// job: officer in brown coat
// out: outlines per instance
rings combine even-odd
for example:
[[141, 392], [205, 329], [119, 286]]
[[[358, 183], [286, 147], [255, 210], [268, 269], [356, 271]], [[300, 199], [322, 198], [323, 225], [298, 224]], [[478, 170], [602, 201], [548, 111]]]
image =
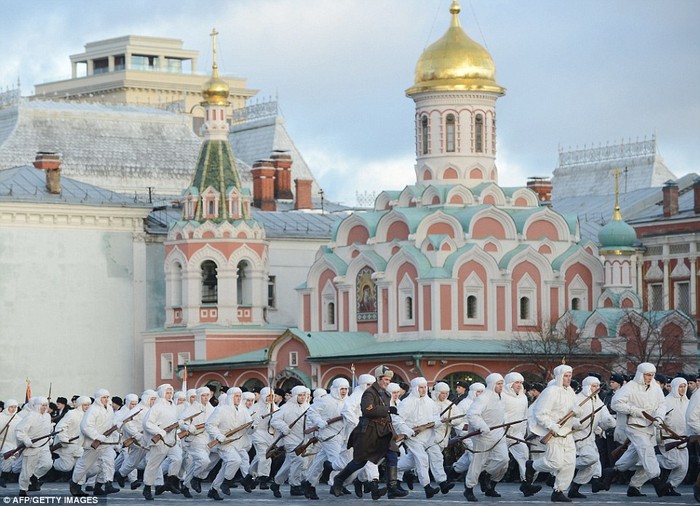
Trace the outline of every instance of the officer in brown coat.
[[[395, 497], [405, 496], [407, 492], [398, 488], [397, 471], [398, 451], [391, 422], [391, 415], [397, 413], [396, 407], [390, 405], [390, 395], [385, 391], [394, 374], [387, 366], [381, 365], [374, 370], [375, 381], [363, 394], [361, 401], [362, 416], [358, 425], [351, 434], [348, 443], [348, 448], [353, 448], [353, 458], [339, 474], [334, 478], [332, 492], [337, 497], [343, 496], [343, 484], [354, 473], [364, 467], [367, 462], [377, 463], [386, 456], [387, 468], [387, 480], [389, 493]], [[381, 493], [378, 489], [378, 481], [374, 480], [371, 485], [373, 498]]]

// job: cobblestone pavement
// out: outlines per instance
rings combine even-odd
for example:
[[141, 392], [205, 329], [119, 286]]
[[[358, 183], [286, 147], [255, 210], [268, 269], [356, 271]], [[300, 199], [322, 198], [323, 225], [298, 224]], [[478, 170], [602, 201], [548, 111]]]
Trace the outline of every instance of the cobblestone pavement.
[[[236, 503], [241, 506], [257, 503], [267, 503], [282, 506], [292, 503], [322, 505], [328, 504], [353, 506], [361, 504], [369, 505], [374, 502], [367, 496], [361, 500], [353, 495], [336, 498], [330, 495], [328, 486], [322, 485], [317, 488], [320, 501], [310, 501], [302, 497], [289, 497], [289, 487], [285, 485], [281, 489], [283, 495], [282, 499], [275, 499], [270, 491], [255, 490], [250, 494], [245, 493], [240, 487], [232, 489], [230, 496], [224, 496], [224, 501], [214, 501], [206, 496], [209, 484], [203, 484], [202, 494], [195, 494], [195, 499], [186, 499], [182, 496], [166, 493], [155, 498], [154, 505], [181, 505], [188, 501], [193, 505], [205, 502], [212, 504]], [[645, 505], [658, 504], [670, 505], [697, 504], [693, 497], [691, 486], [682, 486], [677, 489], [683, 496], [656, 498], [652, 486], [646, 485], [643, 490], [648, 496], [639, 498], [627, 498], [626, 487], [614, 484], [610, 491], [596, 494], [590, 494], [590, 487], [583, 487], [581, 491], [589, 498], [574, 500], [574, 504], [602, 505], [623, 504]], [[17, 496], [18, 490], [17, 484], [10, 484], [4, 489], [0, 489], [0, 498], [4, 504], [67, 504], [68, 483], [45, 483], [41, 492], [29, 494], [36, 499], [29, 501], [20, 501]], [[489, 498], [478, 492], [476, 494], [480, 504], [552, 504], [550, 498], [551, 490], [545, 486], [543, 490], [535, 496], [526, 498], [519, 492], [517, 484], [499, 484], [498, 491], [502, 494], [502, 498]], [[132, 492], [127, 485], [126, 489], [111, 495], [106, 499], [93, 504], [106, 504], [110, 506], [141, 504], [147, 503], [141, 495], [141, 489]], [[428, 502], [443, 504], [467, 504], [462, 494], [463, 487], [457, 485], [448, 495], [439, 494]], [[427, 500], [423, 492], [417, 487], [406, 498], [390, 500], [396, 506], [425, 506]], [[385, 497], [373, 503], [387, 503], [389, 499]], [[86, 500], [80, 504], [92, 504]], [[56, 496], [64, 496], [57, 500]]]

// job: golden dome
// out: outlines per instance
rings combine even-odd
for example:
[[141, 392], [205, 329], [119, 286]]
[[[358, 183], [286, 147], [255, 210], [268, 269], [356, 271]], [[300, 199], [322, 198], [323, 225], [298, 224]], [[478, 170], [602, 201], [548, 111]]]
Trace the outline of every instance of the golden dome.
[[216, 59], [217, 54], [216, 45], [216, 37], [218, 33], [215, 28], [210, 35], [212, 38], [212, 51], [213, 55], [212, 66], [212, 76], [208, 81], [204, 83], [202, 90], [202, 95], [204, 99], [203, 105], [207, 104], [212, 105], [227, 106], [231, 104], [228, 100], [230, 92], [230, 88], [228, 84], [219, 78], [218, 71], [218, 67]]
[[506, 90], [495, 81], [495, 64], [487, 50], [467, 36], [461, 26], [459, 19], [460, 7], [457, 0], [453, 0], [450, 10], [452, 17], [451, 25], [445, 35], [426, 49], [417, 62], [415, 72], [415, 84], [405, 92], [408, 96], [425, 91], [448, 91], [452, 90], [469, 91], [484, 91], [493, 92], [503, 95]]
[[204, 83], [202, 90], [202, 95], [204, 99], [204, 102], [210, 105], [221, 105], [228, 106], [230, 103], [228, 99], [230, 93], [230, 89], [229, 85], [218, 77], [218, 70], [214, 64], [212, 76], [208, 81]]

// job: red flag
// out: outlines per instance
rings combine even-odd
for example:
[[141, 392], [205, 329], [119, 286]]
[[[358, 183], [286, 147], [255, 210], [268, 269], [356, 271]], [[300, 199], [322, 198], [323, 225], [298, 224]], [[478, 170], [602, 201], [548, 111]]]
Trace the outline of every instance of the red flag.
[[27, 384], [25, 395], [25, 403], [28, 402], [31, 397], [32, 397], [31, 386], [30, 380], [27, 378], [26, 382]]

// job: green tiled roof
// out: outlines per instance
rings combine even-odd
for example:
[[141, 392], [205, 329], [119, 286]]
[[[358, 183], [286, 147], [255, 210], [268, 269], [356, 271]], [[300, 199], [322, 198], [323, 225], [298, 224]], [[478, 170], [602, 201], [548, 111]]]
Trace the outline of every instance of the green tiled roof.
[[577, 252], [584, 249], [580, 245], [576, 244], [572, 244], [569, 248], [556, 258], [552, 262], [552, 266], [553, 270], [558, 271], [560, 270], [562, 265], [566, 260]]
[[512, 258], [521, 252], [529, 248], [530, 246], [526, 244], [522, 244], [505, 254], [502, 258], [499, 263], [499, 269], [506, 269]]

